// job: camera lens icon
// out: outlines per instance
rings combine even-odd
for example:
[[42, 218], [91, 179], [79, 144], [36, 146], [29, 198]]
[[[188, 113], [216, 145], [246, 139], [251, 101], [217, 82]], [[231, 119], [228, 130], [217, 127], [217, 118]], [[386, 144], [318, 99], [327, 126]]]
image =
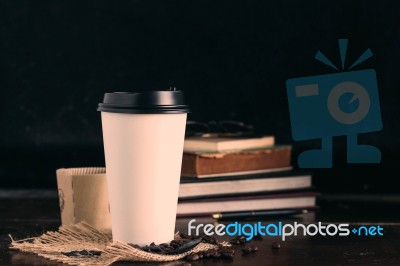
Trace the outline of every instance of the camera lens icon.
[[377, 147], [358, 143], [358, 135], [364, 133], [375, 132], [382, 129], [382, 124], [377, 83], [375, 69], [366, 70], [348, 71], [338, 73], [297, 78], [287, 80], [287, 91], [293, 139], [297, 141], [316, 139], [321, 139], [321, 148], [304, 151], [300, 154], [298, 159], [299, 167], [306, 168], [332, 168], [332, 156], [333, 136], [347, 136], [347, 163], [379, 163], [382, 155]]
[[299, 167], [304, 168], [332, 168], [332, 144], [334, 136], [347, 136], [347, 163], [378, 163], [382, 160], [380, 150], [373, 145], [358, 144], [358, 134], [380, 131], [382, 127], [376, 72], [372, 69], [348, 71], [373, 56], [371, 49], [365, 50], [352, 65], [346, 68], [346, 55], [348, 39], [338, 39], [341, 63], [341, 70], [319, 50], [316, 54], [315, 59], [338, 71], [337, 73], [288, 79], [286, 83], [293, 139], [297, 141], [316, 139], [321, 139], [321, 148], [306, 150], [299, 155], [298, 159]]
[[[344, 124], [350, 125], [355, 124], [359, 122], [365, 118], [369, 112], [371, 104], [370, 98], [368, 93], [366, 89], [358, 83], [350, 81], [345, 81], [336, 85], [331, 91], [328, 96], [327, 103], [328, 110], [331, 116], [339, 123]], [[342, 110], [340, 106], [340, 101], [341, 97], [346, 94], [351, 94], [352, 98], [348, 104], [351, 104], [355, 101], [359, 101], [357, 109], [351, 112], [347, 112]]]

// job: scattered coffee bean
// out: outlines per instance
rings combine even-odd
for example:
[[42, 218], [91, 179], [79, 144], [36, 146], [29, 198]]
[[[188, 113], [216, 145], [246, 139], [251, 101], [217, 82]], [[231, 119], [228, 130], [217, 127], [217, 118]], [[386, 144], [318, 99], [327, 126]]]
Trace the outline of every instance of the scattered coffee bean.
[[79, 251], [71, 251], [69, 252], [62, 252], [63, 255], [70, 257], [78, 256], [79, 255]]
[[159, 246], [159, 247], [164, 248], [168, 247], [170, 245], [167, 243], [161, 243]]
[[258, 247], [253, 245], [249, 247], [247, 247], [242, 249], [243, 254], [247, 254], [252, 253], [258, 251]]
[[202, 237], [203, 242], [211, 244], [216, 244], [217, 242], [217, 241], [214, 237], [205, 235], [205, 236]]
[[242, 251], [244, 254], [248, 254], [252, 252], [253, 251], [251, 247], [245, 247], [247, 248], [243, 248]]
[[244, 236], [239, 236], [238, 239], [240, 242], [241, 243], [245, 243], [246, 241], [246, 237]]
[[87, 256], [92, 254], [88, 251], [86, 250], [81, 250], [80, 252], [79, 250], [79, 255]]
[[212, 258], [220, 258], [221, 257], [221, 253], [217, 251], [212, 252], [210, 255]]
[[183, 233], [179, 233], [179, 236], [183, 239], [189, 239], [192, 237], [188, 235], [189, 234]]
[[149, 246], [147, 245], [140, 248], [144, 251], [146, 251], [150, 252]]
[[241, 242], [237, 239], [231, 239], [229, 242], [230, 244], [235, 245], [239, 245], [240, 243]]
[[181, 246], [183, 244], [178, 241], [174, 240], [173, 239], [170, 243], [170, 246], [174, 248], [175, 249]]
[[239, 236], [235, 238], [233, 238], [228, 242], [233, 245], [238, 245], [246, 243], [246, 237], [244, 236]]
[[211, 252], [209, 251], [205, 251], [202, 253], [204, 259], [205, 258], [209, 258], [211, 256]]
[[164, 248], [165, 251], [170, 251], [174, 250], [174, 248], [170, 246], [166, 246], [168, 247]]
[[187, 260], [191, 261], [195, 261], [200, 259], [199, 255], [196, 253], [192, 253], [188, 255], [184, 258]]
[[189, 263], [184, 263], [180, 264], [180, 266], [190, 266], [193, 264]]
[[271, 244], [271, 248], [274, 249], [280, 249], [281, 247], [281, 245], [279, 243], [275, 242]]
[[128, 243], [128, 245], [134, 248], [141, 249], [141, 247], [139, 245], [131, 243]]
[[[161, 254], [178, 254], [193, 248], [193, 244], [198, 244], [200, 241], [204, 243], [216, 245], [215, 249], [205, 251], [196, 253], [192, 253], [183, 258], [187, 261], [195, 261], [208, 258], [233, 259], [235, 255], [235, 251], [232, 247], [228, 247], [218, 242], [216, 238], [204, 234], [199, 237], [190, 236], [184, 233], [179, 233], [180, 239], [175, 239], [168, 243], [162, 243], [157, 245], [153, 242], [149, 245], [142, 247], [135, 244], [129, 244], [131, 247], [138, 248], [148, 252], [153, 252]], [[81, 251], [76, 251], [62, 254], [72, 256], [100, 255], [102, 253], [98, 251], [88, 251], [85, 250]], [[229, 243], [233, 245], [239, 245], [243, 246], [247, 243], [246, 236], [238, 236], [229, 240]], [[245, 247], [242, 248], [243, 255], [258, 251], [258, 247], [253, 245]], [[273, 242], [272, 247], [274, 249], [279, 249], [281, 244]], [[180, 264], [187, 266], [192, 264], [184, 262], [184, 264]]]
[[251, 248], [253, 252], [254, 252], [258, 251], [258, 247], [254, 245], [252, 245]]
[[93, 250], [80, 250], [82, 251], [78, 251], [64, 252], [62, 253], [63, 255], [71, 257], [82, 256], [99, 256], [101, 255], [101, 251]]
[[235, 254], [235, 251], [233, 249], [226, 247], [222, 247], [224, 248], [220, 248], [219, 253], [220, 253], [222, 258], [229, 259], [233, 258]]
[[233, 253], [234, 255], [235, 251], [235, 250], [229, 247], [223, 247], [221, 248], [220, 248], [219, 252], [224, 253]]

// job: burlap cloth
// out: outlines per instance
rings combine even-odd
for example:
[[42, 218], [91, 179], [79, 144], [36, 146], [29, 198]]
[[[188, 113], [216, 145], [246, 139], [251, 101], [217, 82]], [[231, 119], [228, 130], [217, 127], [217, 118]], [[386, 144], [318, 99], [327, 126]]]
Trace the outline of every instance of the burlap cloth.
[[[56, 231], [49, 231], [38, 237], [30, 238], [19, 240], [15, 240], [10, 236], [12, 242], [9, 248], [27, 252], [31, 252], [48, 259], [72, 265], [109, 265], [117, 261], [173, 261], [181, 259], [189, 254], [218, 248], [215, 244], [201, 243], [192, 249], [183, 253], [176, 255], [165, 255], [147, 252], [133, 247], [124, 243], [118, 242], [112, 243], [111, 231], [100, 231], [85, 223], [80, 223], [67, 228], [62, 226]], [[69, 252], [82, 250], [91, 251], [101, 251], [100, 255], [78, 255], [72, 256], [64, 254]], [[175, 238], [179, 240], [179, 235], [176, 234]], [[229, 243], [221, 243], [224, 245], [229, 246]]]

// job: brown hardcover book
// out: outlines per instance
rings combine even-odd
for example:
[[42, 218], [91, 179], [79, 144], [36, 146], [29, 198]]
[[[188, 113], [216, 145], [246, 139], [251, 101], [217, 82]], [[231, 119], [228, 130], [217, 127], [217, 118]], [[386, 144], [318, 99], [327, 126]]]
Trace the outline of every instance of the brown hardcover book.
[[219, 175], [234, 174], [271, 172], [276, 170], [287, 170], [291, 168], [291, 146], [275, 146], [270, 148], [251, 150], [244, 150], [236, 152], [222, 153], [194, 153], [184, 152], [183, 156], [181, 176], [189, 177], [214, 177]]

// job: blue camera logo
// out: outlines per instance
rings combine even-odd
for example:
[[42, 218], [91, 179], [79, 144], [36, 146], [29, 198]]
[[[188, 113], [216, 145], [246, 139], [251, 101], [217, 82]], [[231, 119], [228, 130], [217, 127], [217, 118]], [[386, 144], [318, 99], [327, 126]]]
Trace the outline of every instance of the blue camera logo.
[[[380, 163], [381, 159], [380, 150], [374, 146], [358, 144], [357, 138], [358, 134], [378, 131], [382, 129], [378, 90], [375, 69], [366, 69], [368, 70], [349, 71], [330, 74], [291, 79], [286, 82], [293, 139], [297, 141], [321, 138], [321, 149], [304, 151], [298, 158], [299, 168], [332, 168], [332, 137], [337, 136], [347, 135], [347, 163]], [[372, 51], [368, 49], [347, 69], [349, 70], [372, 56]], [[342, 69], [344, 69], [347, 40], [339, 39], [339, 45], [342, 62]], [[319, 51], [314, 58], [335, 69], [339, 69]]]

